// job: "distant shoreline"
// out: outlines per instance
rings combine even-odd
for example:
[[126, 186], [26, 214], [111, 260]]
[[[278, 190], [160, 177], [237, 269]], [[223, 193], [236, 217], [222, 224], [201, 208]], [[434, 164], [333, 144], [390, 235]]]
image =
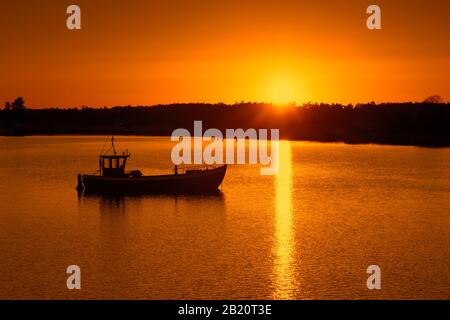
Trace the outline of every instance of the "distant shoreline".
[[353, 105], [327, 104], [312, 104], [299, 107], [294, 106], [279, 108], [268, 104], [256, 103], [242, 103], [234, 105], [214, 104], [190, 104], [164, 105], [148, 107], [118, 107], [98, 109], [91, 108], [73, 109], [27, 109], [16, 111], [0, 110], [0, 136], [65, 135], [113, 135], [136, 136], [170, 136], [175, 129], [184, 128], [193, 133], [193, 122], [201, 119], [204, 125], [203, 129], [216, 128], [223, 132], [227, 129], [280, 129], [280, 139], [293, 141], [338, 142], [349, 144], [370, 144], [433, 147], [450, 147], [450, 104], [409, 103], [369, 104]]
[[[428, 148], [450, 148], [450, 141], [445, 141], [436, 143], [436, 141], [419, 143], [409, 143], [401, 137], [396, 138], [398, 139], [384, 139], [376, 140], [378, 139], [356, 140], [328, 140], [306, 139], [294, 139], [284, 138], [279, 140], [294, 141], [299, 141], [317, 143], [340, 143], [350, 145], [370, 145], [393, 146], [408, 146]], [[36, 137], [40, 136], [45, 137], [58, 137], [71, 136], [75, 137], [78, 136], [82, 137], [93, 136], [106, 136], [113, 135], [110, 133], [36, 133], [16, 135], [0, 133], [0, 137]], [[118, 136], [152, 137], [170, 138], [170, 135], [152, 135], [135, 133], [131, 134], [118, 132], [113, 134]]]

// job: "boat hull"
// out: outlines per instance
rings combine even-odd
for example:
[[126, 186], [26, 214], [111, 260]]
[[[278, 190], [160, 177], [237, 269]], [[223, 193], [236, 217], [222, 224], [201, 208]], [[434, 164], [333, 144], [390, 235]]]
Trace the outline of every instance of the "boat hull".
[[226, 172], [227, 166], [225, 165], [217, 168], [191, 173], [172, 175], [144, 176], [138, 177], [107, 177], [95, 175], [80, 175], [78, 189], [87, 193], [117, 193], [121, 194], [134, 193], [161, 193], [170, 194], [212, 193], [217, 192], [219, 187], [222, 183]]

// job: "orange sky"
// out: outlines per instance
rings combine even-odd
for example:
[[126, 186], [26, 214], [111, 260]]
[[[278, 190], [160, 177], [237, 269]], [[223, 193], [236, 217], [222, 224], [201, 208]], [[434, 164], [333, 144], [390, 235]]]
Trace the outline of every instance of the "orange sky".
[[[180, 102], [217, 102], [256, 101], [281, 102], [285, 100], [352, 103], [373, 101], [419, 101], [432, 94], [441, 94], [446, 100], [450, 99], [450, 1], [378, 1], [301, 1], [244, 1], [106, 1], [88, 0], [66, 1], [19, 1], [0, 1], [0, 70], [0, 103], [23, 95], [30, 107], [52, 107], [134, 105]], [[369, 4], [379, 4], [382, 10], [382, 31], [369, 31], [366, 27], [366, 9]], [[82, 31], [66, 30], [66, 7], [76, 3], [82, 8]]]

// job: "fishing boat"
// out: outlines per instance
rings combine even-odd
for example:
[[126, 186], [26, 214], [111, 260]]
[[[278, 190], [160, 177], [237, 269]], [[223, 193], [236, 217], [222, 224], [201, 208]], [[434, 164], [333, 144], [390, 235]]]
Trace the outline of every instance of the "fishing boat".
[[227, 165], [215, 166], [211, 166], [207, 165], [203, 166], [181, 168], [175, 165], [173, 174], [159, 175], [143, 175], [140, 170], [136, 170], [126, 171], [126, 164], [131, 155], [128, 151], [120, 153], [117, 152], [114, 144], [114, 137], [111, 137], [112, 150], [112, 154], [104, 154], [101, 152], [99, 158], [99, 168], [95, 174], [78, 174], [78, 182], [77, 189], [79, 192], [92, 193], [114, 193], [118, 194], [137, 193], [164, 193], [168, 194], [215, 193], [222, 183], [226, 173]]

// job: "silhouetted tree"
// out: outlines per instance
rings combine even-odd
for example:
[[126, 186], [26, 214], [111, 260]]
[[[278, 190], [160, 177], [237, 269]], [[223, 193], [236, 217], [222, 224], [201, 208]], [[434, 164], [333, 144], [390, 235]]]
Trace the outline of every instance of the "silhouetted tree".
[[15, 99], [11, 106], [12, 110], [15, 111], [24, 110], [26, 108], [25, 105], [25, 99], [24, 101], [23, 97], [17, 97], [19, 98]]
[[17, 111], [24, 110], [26, 109], [25, 105], [25, 101], [23, 97], [17, 97], [12, 103], [8, 101], [5, 104], [5, 105], [4, 109], [7, 110]]
[[442, 97], [438, 95], [433, 95], [428, 97], [424, 100], [424, 103], [437, 104], [445, 103]]

